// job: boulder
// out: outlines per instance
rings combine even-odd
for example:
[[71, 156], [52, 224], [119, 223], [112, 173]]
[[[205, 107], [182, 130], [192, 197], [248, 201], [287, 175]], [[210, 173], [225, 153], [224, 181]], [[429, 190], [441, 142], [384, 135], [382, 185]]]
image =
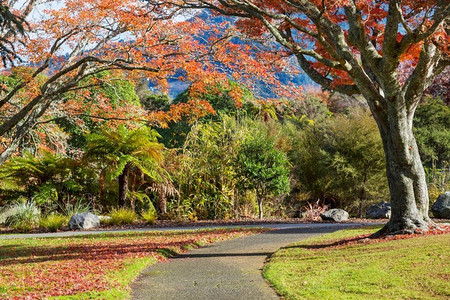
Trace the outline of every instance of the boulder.
[[346, 210], [338, 209], [330, 209], [320, 214], [320, 216], [322, 219], [323, 220], [329, 220], [337, 222], [345, 221], [348, 220], [349, 216], [348, 212], [344, 211]]
[[380, 203], [373, 205], [368, 209], [366, 213], [366, 217], [372, 219], [389, 219], [391, 215], [391, 207], [390, 203], [386, 202], [380, 202]]
[[73, 215], [70, 220], [68, 225], [70, 229], [88, 229], [100, 226], [100, 222], [99, 217], [91, 213], [87, 212], [85, 213], [81, 213]]
[[442, 194], [437, 198], [436, 202], [432, 205], [431, 209], [433, 213], [434, 217], [444, 219], [450, 219], [450, 191], [446, 191], [446, 192]]

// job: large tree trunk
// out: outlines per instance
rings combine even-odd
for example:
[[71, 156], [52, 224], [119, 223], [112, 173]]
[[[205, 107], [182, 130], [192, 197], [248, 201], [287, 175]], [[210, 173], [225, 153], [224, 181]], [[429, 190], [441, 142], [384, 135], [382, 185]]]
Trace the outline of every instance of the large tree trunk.
[[119, 188], [119, 203], [118, 201], [119, 207], [125, 207], [126, 205], [126, 201], [128, 190], [128, 178], [129, 168], [128, 164], [126, 165], [125, 165], [124, 169], [121, 175], [120, 174], [118, 178]]
[[387, 109], [382, 113], [375, 116], [379, 126], [385, 152], [387, 175], [390, 192], [390, 199], [392, 210], [390, 220], [378, 234], [412, 233], [418, 230], [428, 230], [432, 222], [428, 215], [428, 211], [429, 201], [424, 169], [419, 154], [417, 144], [412, 131], [413, 121], [413, 113], [407, 111], [407, 102], [400, 97], [391, 101], [387, 101], [388, 105]]

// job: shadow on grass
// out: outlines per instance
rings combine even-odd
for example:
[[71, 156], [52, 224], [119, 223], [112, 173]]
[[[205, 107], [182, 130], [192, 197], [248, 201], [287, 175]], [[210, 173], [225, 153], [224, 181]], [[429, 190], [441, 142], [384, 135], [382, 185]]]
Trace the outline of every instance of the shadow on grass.
[[[174, 257], [178, 253], [172, 249], [184, 249], [188, 246], [200, 247], [202, 243], [198, 240], [204, 235], [205, 238], [212, 237], [210, 229], [199, 232], [188, 232], [193, 236], [174, 241], [160, 241], [151, 239], [151, 236], [156, 236], [160, 238], [169, 238], [187, 234], [187, 232], [177, 232], [175, 233], [163, 232], [147, 234], [139, 233], [113, 235], [110, 237], [118, 240], [107, 240], [105, 236], [93, 236], [83, 237], [86, 241], [81, 243], [78, 241], [74, 244], [52, 246], [50, 243], [46, 245], [47, 238], [42, 240], [42, 245], [33, 246], [17, 244], [0, 246], [0, 267], [4, 266], [30, 264], [51, 261], [79, 260], [90, 261], [97, 261], [108, 260], [115, 257], [142, 255], [146, 256], [151, 253], [167, 257]], [[76, 241], [82, 237], [75, 237]]]
[[367, 235], [363, 236], [357, 236], [357, 237], [341, 239], [336, 241], [327, 243], [319, 244], [303, 244], [291, 246], [289, 246], [281, 248], [282, 249], [292, 249], [299, 248], [311, 250], [323, 250], [329, 248], [333, 248], [350, 245], [353, 245], [366, 242], [368, 240], [372, 239], [370, 235]]

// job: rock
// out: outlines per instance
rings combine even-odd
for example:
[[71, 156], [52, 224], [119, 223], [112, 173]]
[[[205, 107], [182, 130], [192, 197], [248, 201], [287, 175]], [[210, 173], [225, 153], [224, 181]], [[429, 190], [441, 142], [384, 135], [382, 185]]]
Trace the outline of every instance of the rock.
[[85, 213], [81, 213], [73, 215], [70, 220], [68, 225], [70, 229], [88, 229], [100, 226], [100, 222], [99, 217], [91, 213], [87, 212]]
[[344, 211], [346, 210], [338, 209], [331, 209], [329, 210], [324, 212], [320, 214], [320, 216], [322, 219], [323, 220], [329, 220], [337, 222], [345, 221], [348, 220], [349, 216], [348, 212]]
[[446, 192], [442, 194], [437, 198], [436, 202], [432, 205], [431, 209], [433, 213], [434, 217], [444, 219], [450, 219], [450, 191], [446, 191]]
[[386, 202], [380, 202], [380, 203], [373, 205], [368, 209], [366, 213], [366, 217], [372, 219], [381, 219], [386, 218], [384, 219], [389, 219], [391, 215], [391, 207], [390, 203]]

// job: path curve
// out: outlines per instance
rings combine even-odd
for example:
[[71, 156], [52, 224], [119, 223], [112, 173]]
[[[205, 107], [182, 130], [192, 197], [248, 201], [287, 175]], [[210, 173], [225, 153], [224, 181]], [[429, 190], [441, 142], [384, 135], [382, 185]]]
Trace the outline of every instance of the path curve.
[[262, 268], [267, 257], [281, 247], [300, 240], [349, 227], [361, 226], [363, 224], [278, 224], [270, 226], [277, 229], [264, 233], [217, 243], [209, 246], [192, 250], [184, 254], [172, 259], [168, 262], [158, 263], [147, 268], [132, 285], [132, 299], [140, 300], [147, 299], [211, 299], [215, 300], [224, 299], [243, 299], [247, 300], [258, 299], [279, 299], [277, 295], [268, 285], [262, 276]]

